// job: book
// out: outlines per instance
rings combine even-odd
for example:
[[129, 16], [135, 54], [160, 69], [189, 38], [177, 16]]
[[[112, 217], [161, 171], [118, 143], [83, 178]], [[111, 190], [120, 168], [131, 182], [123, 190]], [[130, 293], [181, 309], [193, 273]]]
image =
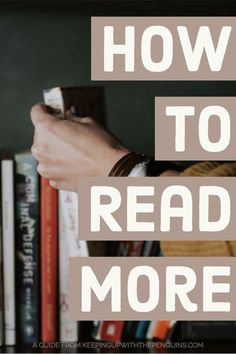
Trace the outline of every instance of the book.
[[152, 256], [162, 256], [160, 248], [160, 244], [159, 241], [144, 241], [144, 243], [142, 251], [142, 255], [143, 257]]
[[60, 323], [59, 327], [60, 337], [60, 341], [64, 342], [68, 341], [73, 342], [78, 340], [78, 325], [77, 321], [74, 321], [69, 318], [69, 257], [88, 256], [88, 250], [86, 241], [78, 240], [78, 199], [76, 193], [67, 191], [59, 191], [59, 282], [60, 286], [59, 289]]
[[2, 251], [2, 247], [1, 230], [0, 232], [0, 345], [1, 347], [4, 343], [4, 331], [3, 314], [3, 268]]
[[97, 340], [99, 340], [101, 337], [101, 329], [102, 327], [100, 325], [102, 321], [96, 320], [95, 319], [92, 323], [92, 327], [91, 334], [92, 338], [93, 338]]
[[[86, 241], [78, 241], [78, 201], [77, 194], [67, 191], [59, 191], [59, 285], [59, 306], [60, 318], [59, 323], [60, 341], [78, 341], [78, 323], [69, 319], [68, 305], [69, 285], [69, 256], [88, 256], [88, 247]], [[74, 114], [81, 117], [88, 116], [92, 117], [102, 124], [105, 124], [105, 109], [104, 90], [100, 87], [57, 87], [43, 91], [44, 101], [53, 111], [58, 118], [65, 119], [67, 111], [73, 109]]]
[[144, 321], [139, 321], [136, 329], [135, 335], [135, 339], [140, 340], [144, 340], [146, 337], [146, 335], [150, 321], [142, 320]]
[[175, 338], [177, 332], [178, 334], [178, 331], [179, 321], [173, 320], [171, 320], [169, 325], [168, 334], [166, 340], [167, 343], [171, 343]]
[[145, 242], [141, 241], [130, 241], [130, 247], [128, 256], [132, 257], [136, 257], [141, 256], [142, 252], [143, 243]]
[[40, 251], [39, 216], [39, 177], [37, 173], [37, 162], [30, 152], [24, 152], [15, 155], [15, 163], [16, 173], [15, 177], [16, 193], [16, 282], [16, 313], [17, 335], [17, 341], [24, 344], [31, 344], [40, 340], [40, 272], [39, 255]]
[[217, 337], [217, 340], [235, 340], [236, 334], [236, 321], [180, 321], [180, 336], [179, 340], [187, 341], [202, 340], [215, 340]]
[[54, 112], [59, 118], [66, 119], [66, 114], [68, 110], [73, 109], [74, 114], [80, 117], [90, 116], [100, 123], [104, 125], [106, 120], [105, 103], [105, 98], [104, 91], [103, 87], [98, 87], [89, 86], [85, 87], [56, 87], [49, 89], [44, 90], [43, 92], [45, 104], [52, 108]]
[[153, 337], [158, 339], [162, 341], [165, 341], [168, 337], [169, 330], [171, 321], [167, 320], [158, 320], [156, 326], [154, 330]]
[[117, 250], [115, 256], [120, 257], [124, 257], [129, 256], [134, 257], [139, 256], [141, 255], [144, 242], [145, 241], [121, 241], [116, 243]]
[[114, 250], [114, 256], [121, 257], [129, 256], [130, 249], [131, 245], [131, 241], [119, 241], [121, 242], [116, 242], [115, 244], [116, 250]]
[[107, 256], [108, 249], [106, 241], [87, 241], [88, 252], [90, 257], [96, 257]]
[[[117, 256], [123, 257], [124, 256], [133, 257], [137, 257], [142, 255], [142, 251], [144, 243], [144, 241], [122, 241], [118, 246]], [[139, 321], [124, 321], [124, 329], [123, 334], [122, 336], [124, 340], [127, 339], [135, 338], [136, 332], [138, 327]]]
[[124, 326], [124, 321], [113, 321], [109, 320], [111, 321], [94, 321], [94, 326], [92, 334], [94, 339], [98, 340], [107, 341], [120, 341], [121, 339], [122, 333]]
[[150, 322], [148, 328], [146, 335], [146, 339], [151, 340], [154, 336], [154, 331], [158, 321], [156, 320], [154, 320]]
[[15, 239], [14, 216], [14, 167], [13, 160], [2, 160], [1, 165], [2, 198], [2, 224], [3, 246], [3, 269], [4, 309], [4, 329], [5, 345], [15, 345], [16, 339], [15, 310]]
[[41, 340], [44, 342], [52, 342], [57, 340], [58, 336], [57, 314], [58, 304], [58, 194], [57, 190], [51, 187], [48, 180], [41, 176], [41, 193], [40, 191], [41, 199], [40, 205], [41, 215]]
[[[1, 347], [4, 343], [4, 332], [3, 313], [3, 271], [3, 261], [2, 242], [2, 214], [1, 201], [0, 204], [0, 345]], [[0, 189], [0, 201], [1, 199], [1, 187]], [[1, 184], [1, 173], [0, 175], [0, 186]], [[1, 170], [1, 166], [0, 168]]]

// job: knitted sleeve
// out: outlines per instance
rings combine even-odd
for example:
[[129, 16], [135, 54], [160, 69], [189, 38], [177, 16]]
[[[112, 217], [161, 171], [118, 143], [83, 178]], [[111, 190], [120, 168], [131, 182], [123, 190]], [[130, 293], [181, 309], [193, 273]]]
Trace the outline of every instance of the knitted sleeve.
[[149, 160], [139, 163], [134, 166], [130, 172], [128, 176], [137, 176], [141, 177], [146, 176], [158, 176], [162, 173], [167, 170], [174, 170], [180, 172], [182, 172], [184, 168], [182, 165], [176, 163], [163, 161], [154, 161], [156, 160], [150, 158]]

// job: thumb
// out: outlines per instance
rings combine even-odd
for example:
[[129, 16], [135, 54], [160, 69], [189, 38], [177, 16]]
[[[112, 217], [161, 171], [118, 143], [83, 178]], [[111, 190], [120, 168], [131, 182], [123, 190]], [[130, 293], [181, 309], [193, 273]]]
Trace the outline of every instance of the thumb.
[[52, 120], [56, 120], [57, 118], [53, 116], [53, 115], [49, 113], [48, 108], [45, 104], [41, 103], [38, 103], [32, 107], [30, 114], [31, 116], [31, 120], [34, 126], [36, 127], [37, 124], [43, 121]]

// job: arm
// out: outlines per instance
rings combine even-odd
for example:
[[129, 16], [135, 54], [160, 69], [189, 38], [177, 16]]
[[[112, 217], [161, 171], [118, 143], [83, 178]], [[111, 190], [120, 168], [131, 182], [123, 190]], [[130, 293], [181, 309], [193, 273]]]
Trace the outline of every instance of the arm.
[[[78, 177], [83, 176], [108, 176], [115, 167], [125, 160], [126, 164], [122, 166], [120, 175], [132, 176], [159, 175], [166, 169], [175, 170], [174, 165], [167, 163], [156, 163], [151, 159], [141, 154], [130, 153], [129, 149], [122, 145], [120, 141], [91, 118], [80, 118], [70, 115], [68, 120], [61, 120], [48, 113], [46, 106], [42, 104], [38, 104], [32, 108], [31, 117], [35, 130], [34, 140], [32, 148], [32, 153], [38, 161], [38, 170], [39, 174], [50, 180], [50, 184], [55, 188], [76, 191], [78, 183]], [[126, 173], [122, 173], [122, 168]]]

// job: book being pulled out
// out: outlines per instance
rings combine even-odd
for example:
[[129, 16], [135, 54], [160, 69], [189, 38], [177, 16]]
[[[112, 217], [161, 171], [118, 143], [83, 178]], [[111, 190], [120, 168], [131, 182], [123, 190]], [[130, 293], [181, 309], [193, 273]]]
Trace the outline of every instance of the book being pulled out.
[[[89, 256], [88, 246], [86, 241], [79, 240], [78, 231], [78, 199], [76, 193], [69, 191], [59, 191], [58, 205], [59, 211], [59, 228], [58, 232], [59, 254], [59, 324], [60, 341], [66, 341], [73, 342], [78, 340], [78, 322], [70, 320], [69, 315], [69, 257], [76, 256]], [[103, 125], [105, 120], [104, 90], [100, 87], [70, 87], [66, 88], [60, 87], [44, 90], [44, 98], [45, 104], [49, 107], [49, 111], [52, 110], [53, 114], [62, 119], [66, 119], [69, 110], [77, 116], [81, 117], [90, 116]]]

